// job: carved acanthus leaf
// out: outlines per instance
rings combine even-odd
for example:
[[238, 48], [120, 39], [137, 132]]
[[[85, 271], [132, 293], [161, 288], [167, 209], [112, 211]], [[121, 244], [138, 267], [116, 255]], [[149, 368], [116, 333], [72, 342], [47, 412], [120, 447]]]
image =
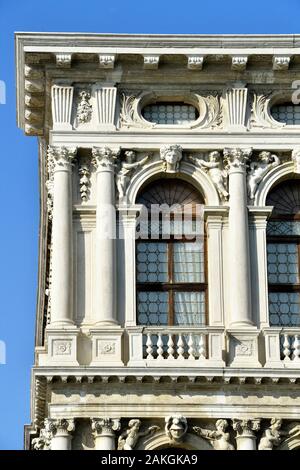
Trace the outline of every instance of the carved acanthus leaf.
[[286, 123], [281, 123], [272, 118], [269, 112], [269, 105], [270, 101], [274, 94], [273, 92], [265, 93], [255, 93], [255, 91], [252, 95], [253, 98], [251, 112], [251, 127], [274, 128], [280, 127], [284, 127]]
[[220, 127], [222, 124], [222, 110], [220, 101], [220, 97], [216, 94], [211, 94], [204, 97], [207, 107], [207, 117], [204, 124], [201, 128], [211, 128]]

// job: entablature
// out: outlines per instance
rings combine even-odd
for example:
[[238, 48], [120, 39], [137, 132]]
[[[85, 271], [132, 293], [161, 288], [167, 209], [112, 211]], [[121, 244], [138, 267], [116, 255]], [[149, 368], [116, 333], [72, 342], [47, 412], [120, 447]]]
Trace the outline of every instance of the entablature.
[[[123, 131], [126, 127], [137, 133], [140, 129], [149, 128], [149, 132], [164, 128], [171, 133], [176, 133], [181, 128], [187, 127], [197, 133], [208, 128], [210, 132], [243, 132], [257, 128], [275, 133], [284, 127], [287, 132], [291, 126], [275, 121], [270, 114], [270, 104], [285, 96], [291, 98], [300, 68], [300, 41], [297, 36], [207, 36], [119, 35], [16, 33], [18, 99], [18, 122], [28, 135], [46, 135], [49, 129], [61, 126], [78, 131], [83, 125], [88, 131], [90, 118], [95, 119], [97, 131], [106, 133]], [[170, 97], [188, 97], [199, 109], [199, 118], [188, 126], [164, 126], [147, 122], [141, 115], [141, 109], [137, 109], [144, 100], [144, 92], [148, 102], [153, 96]], [[60, 102], [65, 99], [68, 103], [67, 107], [55, 108], [53, 101]], [[126, 98], [137, 107], [135, 111], [127, 107]], [[138, 91], [143, 96], [139, 103], [134, 103], [134, 98], [138, 101]], [[50, 95], [52, 95], [52, 121], [50, 114]], [[124, 111], [124, 106], [129, 113], [129, 120]], [[296, 124], [292, 132], [300, 129]], [[55, 90], [55, 85], [62, 89]]]

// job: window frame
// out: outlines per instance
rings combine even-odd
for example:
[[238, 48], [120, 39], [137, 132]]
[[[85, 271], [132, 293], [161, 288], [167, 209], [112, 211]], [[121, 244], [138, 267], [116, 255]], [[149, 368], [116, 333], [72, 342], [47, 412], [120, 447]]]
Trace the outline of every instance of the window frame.
[[[160, 234], [155, 238], [149, 238], [144, 240], [137, 239], [135, 245], [136, 273], [136, 317], [138, 321], [138, 298], [139, 292], [168, 292], [168, 311], [167, 315], [168, 323], [161, 326], [181, 326], [174, 323], [175, 316], [174, 307], [174, 292], [204, 292], [205, 306], [205, 325], [207, 325], [209, 316], [208, 307], [208, 271], [207, 248], [207, 237], [205, 224], [204, 222], [203, 241], [204, 269], [204, 282], [199, 283], [197, 282], [173, 282], [174, 269], [173, 248], [175, 243], [192, 243], [196, 241], [196, 237], [190, 238], [183, 237], [177, 239], [173, 234], [167, 239]], [[137, 278], [138, 271], [137, 270], [137, 243], [159, 243], [167, 243], [168, 282], [139, 282]], [[140, 324], [137, 320], [137, 324], [143, 326], [156, 326], [154, 325], [150, 325]], [[173, 220], [173, 214], [171, 214], [170, 220]], [[149, 221], [149, 226], [151, 226], [151, 221]], [[192, 220], [195, 220], [193, 216]]]
[[[270, 307], [269, 295], [273, 293], [293, 293], [295, 292], [300, 294], [300, 235], [279, 235], [279, 236], [267, 234], [266, 243], [267, 241], [267, 248], [270, 243], [278, 244], [283, 243], [285, 244], [292, 243], [297, 245], [298, 261], [298, 271], [299, 283], [269, 283], [268, 260], [268, 251], [267, 254], [267, 265], [268, 287], [268, 304]], [[270, 217], [269, 222], [284, 221], [300, 221], [300, 214], [295, 215], [291, 214], [290, 215], [284, 214], [278, 214]], [[290, 324], [286, 326], [280, 323], [277, 325], [269, 325], [276, 327], [297, 327], [297, 325]], [[270, 321], [270, 312], [269, 314], [269, 323]]]

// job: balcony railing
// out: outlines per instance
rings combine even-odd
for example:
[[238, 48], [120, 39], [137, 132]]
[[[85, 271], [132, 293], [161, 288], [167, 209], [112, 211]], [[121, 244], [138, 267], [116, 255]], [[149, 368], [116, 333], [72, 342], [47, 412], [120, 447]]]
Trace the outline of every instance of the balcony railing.
[[277, 328], [273, 327], [265, 329], [264, 333], [265, 337], [266, 359], [265, 367], [275, 367], [300, 368], [300, 328]]
[[223, 367], [225, 364], [223, 360], [224, 336], [224, 329], [209, 327], [184, 327], [180, 326], [168, 327], [156, 327], [135, 328], [129, 332], [130, 356], [130, 360], [128, 365], [145, 365], [161, 367], [162, 366], [186, 365], [194, 367]]

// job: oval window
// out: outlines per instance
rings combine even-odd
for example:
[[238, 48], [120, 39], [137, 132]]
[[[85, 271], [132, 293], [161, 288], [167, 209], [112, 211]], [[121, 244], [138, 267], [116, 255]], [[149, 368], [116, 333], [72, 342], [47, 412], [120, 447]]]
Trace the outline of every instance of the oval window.
[[273, 105], [271, 108], [271, 114], [273, 118], [274, 119], [279, 122], [284, 123], [288, 125], [299, 125], [300, 123], [300, 105], [294, 105], [293, 103], [287, 102], [289, 103], [282, 103], [277, 105]]
[[199, 112], [195, 106], [182, 102], [157, 102], [152, 104], [147, 105], [143, 108], [142, 113], [144, 119], [152, 123], [156, 123], [162, 125], [183, 125], [188, 124], [197, 120], [199, 116]]

